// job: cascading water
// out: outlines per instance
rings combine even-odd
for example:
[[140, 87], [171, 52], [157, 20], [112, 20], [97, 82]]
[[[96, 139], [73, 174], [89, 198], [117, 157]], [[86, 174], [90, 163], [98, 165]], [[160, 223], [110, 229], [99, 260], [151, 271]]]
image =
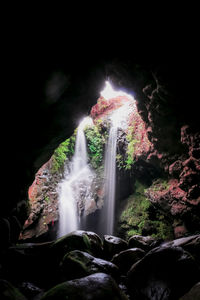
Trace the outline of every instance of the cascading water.
[[93, 123], [91, 118], [85, 117], [79, 125], [77, 131], [75, 148], [75, 152], [71, 162], [65, 169], [64, 179], [59, 185], [59, 228], [58, 235], [59, 237], [72, 231], [79, 229], [79, 215], [77, 206], [77, 202], [80, 198], [84, 198], [85, 203], [90, 195], [90, 189], [93, 177], [93, 174], [87, 163], [88, 161], [86, 143], [84, 128], [88, 125], [92, 125]]
[[103, 212], [103, 216], [104, 220], [103, 225], [103, 234], [113, 234], [114, 232], [115, 206], [115, 202], [116, 176], [116, 151], [117, 145], [118, 129], [122, 129], [124, 130], [128, 127], [127, 121], [129, 114], [133, 111], [135, 103], [131, 100], [113, 112], [110, 118], [111, 124], [106, 152], [105, 157], [105, 202]]
[[104, 219], [105, 217], [104, 229], [106, 234], [112, 234], [113, 232], [114, 223], [115, 201], [115, 188], [116, 166], [116, 155], [117, 133], [117, 127], [111, 125], [108, 142], [105, 160], [105, 196], [106, 196], [105, 200]]

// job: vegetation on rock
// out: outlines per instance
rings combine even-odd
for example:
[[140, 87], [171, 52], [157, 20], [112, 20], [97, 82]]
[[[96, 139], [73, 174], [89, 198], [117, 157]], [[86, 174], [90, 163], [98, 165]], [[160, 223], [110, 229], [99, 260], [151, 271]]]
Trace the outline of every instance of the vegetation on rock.
[[128, 142], [126, 154], [125, 167], [126, 171], [127, 170], [131, 169], [131, 165], [132, 166], [134, 162], [134, 158], [135, 146], [139, 141], [135, 138], [134, 133], [134, 128], [133, 126], [129, 126], [126, 137], [127, 142]]
[[76, 130], [75, 130], [73, 135], [69, 138], [67, 139], [63, 142], [56, 148], [52, 157], [52, 161], [51, 172], [53, 174], [57, 172], [62, 168], [63, 168], [66, 161], [66, 160], [70, 159], [73, 154], [74, 154], [75, 144], [76, 134]]
[[100, 118], [96, 123], [95, 125], [91, 126], [87, 126], [85, 130], [85, 134], [87, 142], [88, 152], [90, 162], [93, 168], [96, 169], [102, 166], [104, 154], [104, 150], [105, 144], [107, 140], [108, 135], [106, 130], [103, 130], [102, 121]]
[[168, 181], [160, 178], [158, 179], [156, 179], [149, 188], [144, 191], [147, 193], [150, 191], [160, 191], [169, 189], [170, 185]]
[[169, 239], [173, 237], [172, 231], [172, 227], [168, 220], [167, 221], [163, 215], [161, 215], [158, 210], [157, 212], [151, 203], [145, 195], [146, 187], [140, 183], [136, 181], [134, 194], [128, 198], [126, 206], [123, 211], [120, 217], [120, 234], [124, 235], [127, 238], [132, 235], [138, 234], [141, 235], [149, 235], [158, 238]]

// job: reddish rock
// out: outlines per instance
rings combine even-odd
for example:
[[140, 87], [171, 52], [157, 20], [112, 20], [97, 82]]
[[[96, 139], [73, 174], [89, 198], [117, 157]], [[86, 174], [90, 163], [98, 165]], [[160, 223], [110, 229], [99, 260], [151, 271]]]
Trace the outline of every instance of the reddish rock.
[[52, 161], [51, 159], [41, 167], [36, 174], [35, 179], [32, 184], [29, 188], [28, 193], [30, 208], [30, 213], [27, 220], [25, 222], [21, 233], [19, 239], [23, 240], [37, 237], [45, 233], [50, 229], [54, 229], [55, 221], [59, 220], [58, 219], [58, 203], [57, 194], [54, 190], [53, 186], [55, 185], [55, 178], [49, 172], [51, 165]]
[[175, 238], [178, 238], [183, 236], [188, 232], [185, 226], [186, 225], [180, 225], [175, 227], [174, 228], [174, 234]]
[[182, 161], [180, 160], [178, 160], [176, 161], [169, 166], [169, 174], [175, 177], [178, 177], [180, 174], [182, 170]]
[[113, 110], [118, 108], [124, 104], [129, 101], [129, 98], [125, 96], [120, 96], [106, 100], [105, 98], [101, 97], [97, 100], [97, 104], [93, 106], [90, 113], [91, 117], [95, 120], [97, 120], [105, 116], [106, 116], [113, 111]]

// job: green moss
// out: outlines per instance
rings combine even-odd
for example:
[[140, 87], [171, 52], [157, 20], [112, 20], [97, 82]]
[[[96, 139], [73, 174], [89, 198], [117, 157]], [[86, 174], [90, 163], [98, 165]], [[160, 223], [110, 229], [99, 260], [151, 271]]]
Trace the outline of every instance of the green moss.
[[168, 220], [165, 219], [163, 215], [161, 215], [159, 211], [156, 211], [150, 201], [146, 198], [145, 193], [145, 186], [136, 181], [134, 194], [129, 197], [125, 208], [122, 213], [120, 217], [120, 232], [125, 232], [125, 239], [132, 235], [136, 234], [143, 235], [150, 235], [157, 238], [170, 239], [173, 237], [172, 231], [172, 227]]
[[100, 120], [99, 120], [96, 125], [86, 127], [85, 132], [86, 139], [87, 141], [88, 153], [91, 165], [95, 169], [99, 168], [102, 165], [104, 153], [104, 148], [107, 138], [107, 133], [102, 131], [101, 125], [102, 121]]
[[71, 157], [74, 153], [75, 145], [76, 133], [76, 129], [74, 133], [74, 134], [63, 142], [56, 148], [52, 157], [52, 161], [51, 172], [53, 174], [57, 172], [62, 168], [64, 167], [64, 165], [65, 161]]
[[159, 179], [155, 180], [151, 186], [147, 189], [146, 188], [146, 192], [149, 191], [158, 191], [165, 190], [169, 189], [170, 185], [168, 182], [168, 181], [162, 179]]
[[50, 202], [50, 198], [47, 196], [46, 195], [44, 199], [48, 204]]
[[83, 234], [83, 240], [85, 244], [87, 249], [90, 250], [91, 248], [91, 242], [89, 238], [86, 234]]
[[125, 155], [123, 155], [119, 153], [117, 153], [116, 159], [117, 167], [120, 169], [130, 170], [135, 161], [134, 159], [135, 147], [139, 140], [135, 139], [134, 128], [134, 124], [128, 128], [126, 136], [127, 146]]
[[125, 169], [127, 170], [131, 169], [131, 167], [134, 162], [134, 158], [135, 146], [138, 142], [138, 141], [139, 140], [135, 139], [134, 130], [134, 124], [130, 126], [129, 126], [126, 137], [126, 139], [128, 143], [126, 154], [127, 157], [125, 161]]

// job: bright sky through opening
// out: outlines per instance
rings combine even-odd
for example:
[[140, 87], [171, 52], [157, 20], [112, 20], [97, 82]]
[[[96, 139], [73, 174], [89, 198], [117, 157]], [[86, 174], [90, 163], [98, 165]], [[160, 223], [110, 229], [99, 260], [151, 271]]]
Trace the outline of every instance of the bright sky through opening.
[[110, 100], [108, 99], [114, 98], [118, 96], [125, 96], [133, 100], [134, 100], [133, 96], [131, 96], [131, 95], [119, 90], [119, 91], [114, 90], [108, 80], [107, 82], [106, 80], [105, 85], [106, 83], [104, 90], [100, 91], [102, 92], [100, 93], [102, 97], [103, 97], [107, 100]]

